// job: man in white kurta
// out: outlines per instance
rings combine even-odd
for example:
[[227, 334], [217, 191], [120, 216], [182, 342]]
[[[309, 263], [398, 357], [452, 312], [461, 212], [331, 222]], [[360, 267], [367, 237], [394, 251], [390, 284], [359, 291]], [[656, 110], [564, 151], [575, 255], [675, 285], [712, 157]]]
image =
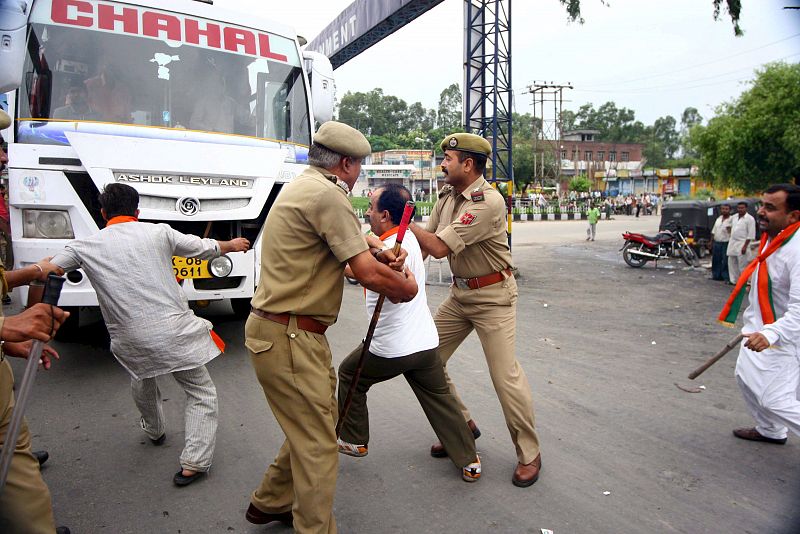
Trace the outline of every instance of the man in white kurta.
[[155, 378], [170, 373], [183, 388], [187, 397], [185, 416], [185, 446], [180, 457], [181, 470], [172, 478], [177, 485], [186, 485], [208, 471], [213, 456], [217, 423], [217, 394], [205, 364], [221, 353], [211, 334], [212, 324], [191, 312], [186, 298], [172, 271], [172, 256], [211, 259], [231, 251], [247, 251], [250, 242], [243, 238], [222, 242], [183, 234], [166, 225], [138, 222], [138, 192], [126, 184], [108, 184], [100, 196], [103, 216], [108, 222], [106, 227], [90, 237], [71, 242], [50, 261], [67, 271], [82, 268], [96, 291], [100, 308], [110, 334], [112, 354], [131, 375], [133, 397], [142, 415], [141, 427], [155, 445], [161, 445], [166, 437], [161, 395]]
[[[752, 275], [748, 306], [744, 312], [742, 333], [748, 336], [740, 349], [735, 374], [748, 409], [756, 421], [755, 428], [734, 429], [734, 435], [742, 439], [779, 444], [786, 443], [788, 428], [800, 436], [800, 313], [800, 230], [765, 260], [769, 276], [775, 322], [765, 325], [760, 310], [758, 288], [758, 269], [764, 268], [762, 263]], [[800, 221], [800, 187], [788, 184], [770, 187], [764, 194], [763, 204], [758, 213], [759, 225], [772, 241], [785, 228]]]
[[753, 259], [750, 250], [750, 244], [754, 242], [756, 237], [756, 223], [754, 217], [747, 212], [747, 205], [744, 201], [737, 204], [737, 213], [731, 217], [732, 221], [731, 226], [731, 233], [727, 248], [727, 256], [729, 276], [732, 284], [736, 283], [749, 262]]

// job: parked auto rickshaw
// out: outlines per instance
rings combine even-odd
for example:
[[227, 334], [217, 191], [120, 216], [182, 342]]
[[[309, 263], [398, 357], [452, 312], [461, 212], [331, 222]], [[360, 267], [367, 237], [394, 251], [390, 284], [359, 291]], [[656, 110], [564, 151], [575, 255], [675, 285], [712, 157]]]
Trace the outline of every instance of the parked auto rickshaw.
[[[686, 240], [694, 249], [700, 259], [708, 252], [708, 246], [711, 241], [711, 230], [717, 218], [720, 214], [720, 206], [725, 205], [730, 205], [732, 216], [736, 214], [736, 207], [739, 202], [746, 202], [748, 206], [748, 213], [755, 217], [760, 204], [760, 198], [732, 198], [734, 199], [707, 201], [694, 200], [669, 202], [663, 205], [659, 229], [665, 229], [669, 221], [675, 221], [687, 228]], [[756, 240], [760, 239], [760, 230], [756, 224]]]
[[686, 201], [672, 201], [664, 204], [661, 209], [661, 218], [659, 230], [665, 230], [670, 223], [676, 223], [686, 228], [686, 240], [692, 247], [700, 259], [708, 252], [708, 245], [711, 240], [711, 231], [715, 218], [714, 214], [713, 202], [696, 200], [688, 200]]

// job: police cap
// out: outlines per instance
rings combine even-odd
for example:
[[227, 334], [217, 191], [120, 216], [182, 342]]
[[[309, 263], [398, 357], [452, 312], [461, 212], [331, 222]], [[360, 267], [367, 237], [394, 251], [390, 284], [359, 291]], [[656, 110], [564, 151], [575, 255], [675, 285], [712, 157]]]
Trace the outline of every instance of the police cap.
[[334, 121], [328, 121], [321, 125], [314, 137], [313, 142], [341, 155], [357, 158], [362, 158], [371, 154], [371, 148], [369, 142], [362, 133], [348, 125]]
[[8, 128], [12, 122], [10, 117], [6, 112], [1, 109], [0, 110], [0, 130], [2, 130]]
[[446, 136], [440, 145], [443, 151], [450, 150], [454, 150], [478, 154], [486, 156], [490, 156], [492, 151], [490, 143], [485, 139], [477, 135], [468, 133], [457, 133]]

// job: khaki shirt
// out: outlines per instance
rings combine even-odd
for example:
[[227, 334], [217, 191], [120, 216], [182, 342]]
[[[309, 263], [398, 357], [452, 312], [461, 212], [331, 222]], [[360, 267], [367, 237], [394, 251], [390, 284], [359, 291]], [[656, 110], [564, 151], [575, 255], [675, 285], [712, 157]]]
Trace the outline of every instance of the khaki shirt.
[[310, 316], [327, 325], [335, 323], [341, 305], [345, 263], [351, 258], [368, 249], [361, 227], [344, 190], [335, 183], [336, 177], [317, 167], [310, 167], [282, 189], [265, 222], [261, 252], [260, 280], [252, 301], [252, 306], [270, 313], [287, 313]]
[[[434, 206], [426, 228], [430, 232], [434, 232], [451, 249], [448, 258], [453, 275], [459, 278], [469, 278], [481, 276], [513, 267], [511, 254], [509, 250], [505, 226], [506, 220], [506, 207], [503, 197], [482, 176], [466, 188], [460, 195], [451, 186], [445, 186]], [[481, 192], [484, 199], [479, 198]]]

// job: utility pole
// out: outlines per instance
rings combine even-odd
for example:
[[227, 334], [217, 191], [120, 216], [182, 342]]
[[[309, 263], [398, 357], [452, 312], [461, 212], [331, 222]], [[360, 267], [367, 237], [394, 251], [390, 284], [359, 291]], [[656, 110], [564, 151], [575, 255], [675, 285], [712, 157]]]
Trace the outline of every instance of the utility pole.
[[[534, 129], [539, 119], [541, 126], [538, 130], [533, 132], [534, 176], [534, 183], [539, 182], [543, 187], [548, 181], [558, 183], [561, 172], [561, 151], [562, 129], [563, 95], [564, 89], [573, 89], [572, 83], [560, 84], [553, 82], [540, 82], [534, 81], [524, 94], [532, 94], [533, 120]], [[545, 153], [552, 155], [553, 161], [552, 165], [547, 165]], [[552, 112], [549, 108], [549, 103], [553, 103]]]

